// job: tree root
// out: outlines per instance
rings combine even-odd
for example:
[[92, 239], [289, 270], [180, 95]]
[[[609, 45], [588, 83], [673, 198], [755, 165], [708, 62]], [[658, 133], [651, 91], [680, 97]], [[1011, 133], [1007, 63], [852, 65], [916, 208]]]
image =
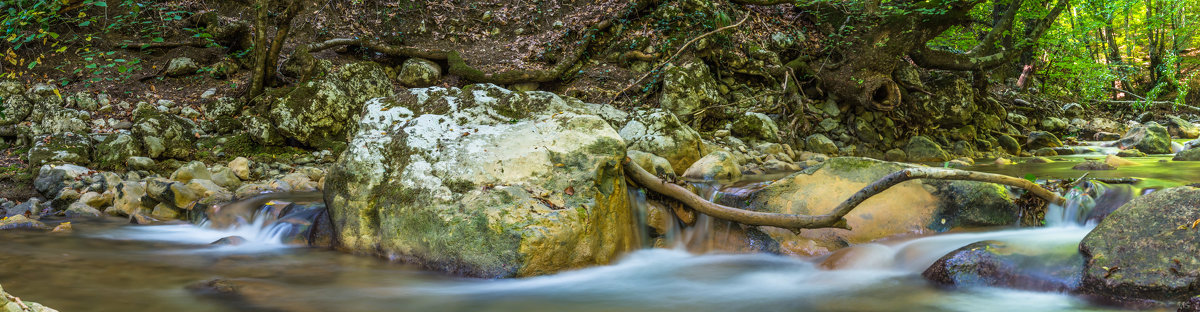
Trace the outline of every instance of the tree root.
[[666, 182], [643, 169], [635, 163], [627, 159], [623, 166], [628, 177], [642, 187], [674, 199], [699, 212], [721, 219], [749, 225], [778, 227], [795, 231], [802, 229], [831, 228], [851, 229], [844, 217], [855, 208], [869, 198], [905, 181], [916, 179], [932, 179], [986, 182], [1006, 185], [1026, 189], [1032, 194], [1050, 203], [1061, 205], [1066, 204], [1064, 198], [1028, 180], [995, 174], [949, 169], [927, 167], [906, 169], [892, 173], [860, 190], [844, 201], [829, 214], [815, 216], [758, 212], [729, 207], [710, 202], [680, 186]]
[[638, 84], [652, 74], [658, 71], [662, 67], [669, 63], [694, 43], [698, 40], [719, 32], [738, 27], [746, 21], [750, 15], [748, 12], [740, 21], [734, 24], [719, 28], [703, 34], [688, 41], [673, 54], [662, 61], [657, 65], [636, 80], [632, 82], [613, 96], [613, 98], [606, 104], [610, 104], [634, 86]]

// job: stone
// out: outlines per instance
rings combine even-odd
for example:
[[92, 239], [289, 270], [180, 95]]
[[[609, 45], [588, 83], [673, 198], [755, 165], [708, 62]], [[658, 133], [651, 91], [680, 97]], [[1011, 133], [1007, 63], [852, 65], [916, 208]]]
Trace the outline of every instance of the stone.
[[1093, 139], [1099, 141], [1113, 141], [1118, 140], [1122, 137], [1120, 134], [1108, 132], [1097, 132], [1093, 135]]
[[441, 78], [442, 71], [440, 65], [432, 61], [419, 58], [408, 58], [401, 66], [397, 79], [404, 86], [412, 88], [420, 88], [432, 86]]
[[1025, 146], [1026, 149], [1031, 150], [1035, 150], [1043, 148], [1047, 148], [1062, 147], [1063, 145], [1059, 138], [1050, 132], [1042, 131], [1033, 131], [1029, 133]]
[[885, 160], [894, 162], [901, 161], [906, 161], [908, 157], [904, 151], [900, 149], [889, 149], [885, 154]]
[[1068, 103], [1063, 106], [1062, 109], [1065, 116], [1069, 118], [1077, 118], [1083, 116], [1085, 110], [1081, 104], [1075, 103]]
[[[924, 180], [910, 180], [892, 187], [864, 202], [845, 217], [852, 230], [832, 229], [814, 229], [801, 231], [797, 234], [785, 229], [762, 227], [763, 231], [779, 243], [784, 254], [807, 256], [820, 256], [849, 245], [862, 244], [897, 235], [940, 232], [958, 228], [997, 226], [1009, 226], [1020, 223], [1014, 196], [1003, 186], [988, 183], [960, 181]], [[776, 181], [747, 197], [746, 209], [763, 212], [814, 215], [830, 213], [842, 201], [869, 184], [897, 171], [918, 166], [909, 164], [887, 162], [866, 158], [838, 157]]]
[[178, 57], [170, 60], [163, 74], [169, 77], [180, 77], [195, 74], [200, 68], [198, 64], [192, 59], [188, 57]]
[[27, 218], [23, 215], [17, 214], [0, 220], [0, 231], [9, 230], [49, 230], [50, 228], [40, 221]]
[[662, 157], [668, 160], [677, 174], [681, 174], [702, 156], [703, 144], [698, 132], [684, 124], [673, 114], [667, 111], [659, 110], [648, 110], [634, 113], [631, 121], [622, 128], [619, 133], [630, 149], [636, 149]]
[[805, 140], [807, 149], [814, 152], [822, 154], [834, 154], [839, 150], [833, 141], [824, 135], [819, 133], [808, 136]]
[[1135, 149], [1129, 149], [1127, 150], [1122, 150], [1117, 153], [1116, 156], [1121, 157], [1145, 157], [1149, 156], [1147, 154]]
[[381, 255], [463, 275], [492, 278], [541, 275], [612, 262], [635, 245], [633, 219], [622, 167], [627, 147], [621, 136], [600, 116], [586, 114], [592, 110], [544, 92], [514, 92], [491, 85], [475, 85], [462, 88], [411, 89], [393, 98], [374, 99], [367, 102], [348, 147], [325, 177], [325, 198], [334, 225], [339, 249]]
[[[347, 132], [361, 111], [362, 106], [368, 99], [394, 96], [393, 86], [383, 67], [373, 62], [359, 62], [346, 65], [321, 79], [301, 83], [289, 92], [271, 103], [267, 115], [278, 134], [310, 147], [325, 147], [340, 142], [344, 142]], [[263, 135], [264, 141], [279, 141]]]
[[1104, 162], [1094, 161], [1086, 161], [1076, 165], [1071, 168], [1077, 170], [1095, 171], [1098, 170], [1114, 170], [1117, 168], [1111, 165]]
[[65, 211], [65, 215], [70, 218], [97, 218], [102, 216], [102, 212], [96, 208], [87, 204], [81, 202], [77, 202], [69, 205]]
[[1136, 162], [1128, 160], [1116, 155], [1106, 155], [1104, 162], [1105, 163], [1113, 167], [1119, 167], [1136, 166], [1140, 165]]
[[[132, 135], [123, 133], [110, 135], [95, 148], [95, 161], [98, 168], [107, 169], [119, 169], [122, 165], [126, 165], [129, 158], [138, 156], [142, 156], [142, 146], [136, 141]], [[138, 171], [143, 169], [134, 169]]]
[[193, 179], [197, 179], [212, 180], [212, 174], [203, 162], [196, 161], [192, 161], [174, 171], [171, 175], [170, 179], [176, 181], [187, 183]]
[[178, 209], [167, 203], [160, 203], [154, 207], [150, 215], [152, 217], [159, 220], [178, 220], [181, 213]]
[[747, 138], [761, 140], [769, 142], [779, 142], [779, 128], [773, 120], [764, 114], [748, 112], [733, 124], [732, 133], [742, 138]]
[[161, 204], [165, 204], [169, 207], [191, 209], [193, 203], [203, 197], [187, 185], [177, 182], [168, 184], [168, 193], [164, 196], [168, 198], [160, 199]]
[[664, 158], [648, 153], [636, 150], [628, 150], [627, 155], [631, 160], [633, 162], [654, 175], [662, 177], [675, 177], [676, 175], [675, 171], [669, 162]]
[[1200, 232], [1190, 227], [1200, 215], [1200, 190], [1192, 187], [1177, 187], [1158, 191], [1134, 199], [1105, 217], [1079, 244], [1079, 249], [1086, 261], [1081, 290], [1085, 294], [1097, 296], [1118, 302], [1144, 300], [1181, 301], [1195, 295], [1194, 285], [1200, 282], [1200, 275], [1188, 273], [1200, 271], [1200, 245], [1191, 243], [1200, 240]]
[[113, 198], [111, 194], [107, 192], [103, 194], [93, 191], [82, 194], [78, 202], [89, 206], [95, 208], [102, 208], [106, 206], [111, 205]]
[[1153, 122], [1147, 124], [1134, 126], [1119, 140], [1113, 143], [1113, 146], [1123, 149], [1135, 148], [1140, 151], [1147, 154], [1169, 154], [1173, 152], [1171, 146], [1170, 136], [1166, 128]]
[[998, 287], [1045, 292], [1071, 292], [1078, 288], [1082, 277], [1083, 261], [1077, 250], [1077, 245], [1074, 241], [1057, 243], [1052, 246], [1024, 246], [1020, 242], [981, 241], [958, 249], [944, 256], [923, 272], [922, 276], [936, 285], [962, 287]]
[[62, 211], [66, 209], [69, 205], [77, 201], [81, 198], [81, 194], [74, 189], [70, 188], [65, 188], [59, 192], [57, 196], [50, 201], [50, 205], [53, 211]]
[[92, 170], [87, 168], [75, 165], [61, 165], [57, 166], [51, 165], [43, 165], [38, 169], [38, 174], [33, 183], [35, 191], [47, 198], [55, 198], [63, 188], [75, 182], [77, 178], [80, 178], [92, 172]]
[[117, 193], [114, 199], [113, 206], [105, 210], [105, 214], [116, 216], [129, 216], [133, 214], [138, 213], [143, 209], [148, 208], [143, 206], [142, 202], [142, 198], [147, 195], [145, 185], [141, 183], [127, 181], [117, 185], [116, 189]]
[[217, 165], [212, 169], [211, 180], [216, 184], [227, 189], [235, 189], [241, 186], [241, 181], [237, 175], [228, 167]]
[[[696, 61], [677, 66], [670, 66], [666, 68], [659, 100], [659, 105], [686, 123], [692, 121], [695, 113], [709, 107], [718, 107], [725, 104], [726, 100], [721, 95], [717, 88], [717, 84], [710, 72], [708, 66], [703, 62]], [[710, 114], [714, 112], [706, 112]]]
[[1200, 161], [1200, 148], [1193, 148], [1176, 153], [1172, 160], [1177, 161]]
[[1169, 134], [1173, 137], [1188, 139], [1195, 139], [1200, 136], [1200, 127], [1198, 127], [1194, 124], [1177, 116], [1169, 115], [1167, 118], [1166, 125]]
[[142, 140], [150, 158], [164, 157], [168, 158], [187, 159], [196, 151], [195, 140], [200, 134], [198, 127], [190, 120], [177, 116], [161, 112], [157, 110], [145, 107], [139, 107], [134, 113], [134, 126], [132, 130], [134, 137]]
[[734, 181], [741, 178], [742, 172], [741, 167], [732, 154], [724, 151], [714, 151], [694, 163], [691, 167], [687, 169], [683, 176], [690, 179], [708, 180]]
[[1055, 162], [1045, 157], [1034, 157], [1030, 158], [1027, 162], [1029, 163], [1040, 164], [1042, 164], [1052, 163]]
[[944, 151], [940, 145], [927, 137], [923, 136], [915, 136], [910, 139], [904, 150], [908, 156], [908, 160], [912, 162], [941, 162], [949, 160], [950, 156]]
[[244, 157], [237, 157], [228, 164], [228, 168], [240, 179], [244, 181], [248, 181], [251, 180], [251, 170], [250, 172], [251, 161]]
[[266, 146], [276, 146], [283, 145], [286, 139], [276, 129], [273, 125], [273, 121], [261, 116], [255, 115], [243, 115], [238, 120], [242, 124], [246, 134], [256, 143]]
[[91, 161], [93, 142], [89, 136], [76, 134], [69, 132], [64, 133], [45, 135], [34, 138], [34, 144], [28, 151], [27, 158], [29, 162], [30, 166], [41, 166], [47, 164], [70, 164], [89, 165]]
[[130, 170], [140, 170], [151, 171], [156, 168], [156, 162], [152, 159], [148, 157], [133, 156], [126, 159], [125, 163], [127, 168]]
[[1053, 132], [1057, 132], [1066, 130], [1069, 124], [1066, 120], [1056, 117], [1048, 117], [1050, 118], [1043, 119], [1040, 124], [1040, 128], [1043, 130]]
[[1006, 152], [1011, 155], [1020, 155], [1022, 150], [1020, 143], [1014, 138], [1005, 134], [1001, 134], [996, 136], [997, 142], [1004, 150]]

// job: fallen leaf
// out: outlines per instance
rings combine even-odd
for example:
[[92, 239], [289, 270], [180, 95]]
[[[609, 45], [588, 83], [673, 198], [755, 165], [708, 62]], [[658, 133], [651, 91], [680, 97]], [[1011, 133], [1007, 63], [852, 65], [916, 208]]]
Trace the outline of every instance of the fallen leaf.
[[568, 186], [564, 191], [567, 195], [572, 196], [575, 194], [575, 190], [574, 192], [573, 186]]

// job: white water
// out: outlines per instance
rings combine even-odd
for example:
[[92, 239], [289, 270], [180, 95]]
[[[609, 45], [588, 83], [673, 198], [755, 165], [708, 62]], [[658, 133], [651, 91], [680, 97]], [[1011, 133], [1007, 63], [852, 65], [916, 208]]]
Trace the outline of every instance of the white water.
[[190, 250], [194, 252], [247, 253], [256, 253], [267, 252], [296, 247], [283, 243], [284, 235], [290, 228], [292, 224], [281, 222], [270, 222], [269, 209], [263, 209], [256, 212], [252, 220], [238, 219], [236, 223], [226, 228], [218, 228], [206, 219], [198, 225], [190, 224], [182, 224], [131, 226], [123, 227], [92, 235], [93, 237], [117, 240], [133, 240], [165, 242], [194, 245], [205, 245], [213, 243], [223, 238], [234, 236], [243, 238], [244, 242], [237, 244], [229, 244], [213, 245], [207, 248]]

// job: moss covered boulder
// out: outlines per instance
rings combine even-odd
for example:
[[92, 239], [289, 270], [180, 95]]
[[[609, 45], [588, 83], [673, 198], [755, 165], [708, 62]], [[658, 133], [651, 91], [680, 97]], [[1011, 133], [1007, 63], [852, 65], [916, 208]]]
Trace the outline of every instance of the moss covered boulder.
[[[311, 147], [326, 147], [335, 142], [343, 142], [350, 126], [355, 123], [355, 117], [361, 110], [363, 103], [372, 98], [393, 96], [393, 87], [383, 67], [375, 62], [360, 62], [346, 65], [321, 79], [306, 82], [297, 86], [275, 100], [266, 114], [283, 137], [290, 138]], [[263, 137], [265, 142], [278, 143], [282, 140], [271, 139], [271, 135], [263, 134], [255, 137]], [[256, 132], [268, 132], [256, 128]]]
[[40, 136], [35, 138], [34, 144], [28, 151], [27, 158], [31, 166], [40, 166], [46, 164], [61, 164], [65, 163], [72, 164], [89, 165], [93, 152], [93, 142], [91, 138], [85, 135], [78, 134], [67, 132]]
[[913, 136], [906, 146], [905, 149], [909, 161], [916, 162], [935, 162], [946, 161], [951, 158], [940, 145], [929, 138], [924, 136]]
[[1172, 150], [1170, 136], [1166, 128], [1154, 122], [1150, 122], [1143, 125], [1134, 126], [1119, 140], [1113, 143], [1113, 145], [1122, 149], [1127, 149], [1134, 148], [1146, 154], [1169, 154], [1173, 152]]
[[1181, 301], [1196, 294], [1200, 283], [1200, 243], [1200, 230], [1193, 226], [1200, 217], [1200, 189], [1189, 187], [1178, 187], [1159, 191], [1138, 198], [1117, 209], [1105, 218], [1078, 245], [1086, 260], [1082, 289], [1087, 293], [1122, 301], [1152, 300]]
[[676, 174], [682, 175], [692, 164], [703, 156], [704, 145], [698, 132], [683, 123], [672, 113], [664, 110], [646, 110], [636, 112], [631, 116], [631, 120], [620, 130], [620, 135], [628, 145], [629, 149], [635, 149], [663, 157], [669, 161]]
[[140, 142], [135, 139], [131, 134], [125, 133], [119, 133], [110, 135], [97, 145], [94, 156], [97, 167], [104, 169], [120, 169], [130, 157], [143, 156], [143, 148]]
[[195, 123], [190, 120], [163, 112], [143, 104], [134, 113], [134, 125], [132, 130], [134, 138], [142, 140], [148, 156], [152, 158], [167, 158], [186, 159], [193, 155], [196, 150], [195, 142], [200, 132]]
[[690, 122], [694, 119], [693, 115], [708, 107], [722, 105], [726, 103], [717, 88], [717, 84], [707, 66], [702, 62], [696, 61], [677, 66], [671, 66], [666, 69], [660, 99], [660, 105], [685, 122]]
[[626, 151], [624, 141], [606, 121], [553, 94], [542, 92], [514, 92], [491, 85], [474, 85], [459, 89], [434, 88], [409, 90], [394, 97], [370, 100], [364, 107], [351, 142], [325, 180], [325, 194], [340, 249], [375, 254], [437, 270], [478, 277], [506, 277], [539, 275], [612, 262], [623, 252], [633, 248], [635, 237], [622, 165]]
[[[914, 180], [899, 184], [865, 201], [846, 216], [847, 222], [854, 230], [832, 229], [803, 230], [799, 234], [779, 228], [763, 227], [764, 231], [780, 243], [784, 251], [791, 254], [809, 256], [823, 255], [846, 246], [865, 243], [892, 236], [942, 232], [955, 228], [976, 227], [1018, 224], [1018, 206], [1012, 202], [1015, 198], [1006, 187], [987, 183], [958, 181]], [[867, 185], [889, 174], [915, 165], [880, 161], [866, 158], [842, 157], [832, 159], [777, 181], [750, 196], [747, 209], [776, 213], [819, 215], [830, 213], [840, 203]]]

